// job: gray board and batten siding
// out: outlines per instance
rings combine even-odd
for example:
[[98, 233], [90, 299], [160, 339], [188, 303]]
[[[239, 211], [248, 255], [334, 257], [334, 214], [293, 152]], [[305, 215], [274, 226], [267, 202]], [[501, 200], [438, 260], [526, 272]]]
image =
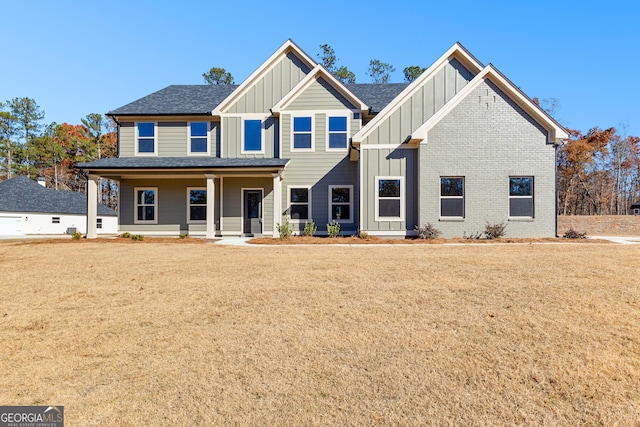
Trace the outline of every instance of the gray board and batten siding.
[[431, 117], [473, 79], [474, 74], [462, 65], [457, 59], [453, 58], [445, 64], [438, 72], [425, 82], [419, 90], [376, 127], [361, 143], [365, 144], [400, 144]]
[[[427, 144], [421, 144], [419, 152], [420, 162], [420, 224], [431, 223], [443, 232], [443, 237], [458, 237], [484, 231], [486, 224], [506, 222], [506, 237], [555, 237], [555, 147], [547, 142], [547, 131], [492, 82], [486, 79], [429, 131]], [[460, 220], [440, 218], [440, 181], [441, 176], [464, 177], [464, 218]], [[509, 177], [533, 177], [533, 218], [509, 218]]]
[[279, 101], [312, 70], [293, 53], [290, 52], [282, 59], [261, 78], [254, 84], [234, 103], [226, 109], [225, 113], [269, 113], [269, 110]]
[[[474, 75], [456, 59], [452, 58], [408, 99], [379, 124], [362, 142], [363, 147], [360, 153], [362, 184], [361, 190], [365, 193], [361, 229], [373, 232], [394, 231], [392, 232], [412, 231], [419, 221], [418, 214], [418, 181], [419, 173], [418, 150], [401, 145], [405, 140], [448, 102], [473, 79]], [[403, 194], [405, 203], [405, 217], [403, 221], [375, 221], [376, 177], [385, 177], [388, 176], [404, 176]], [[375, 145], [397, 145], [397, 148], [384, 148], [366, 149], [368, 144]]]

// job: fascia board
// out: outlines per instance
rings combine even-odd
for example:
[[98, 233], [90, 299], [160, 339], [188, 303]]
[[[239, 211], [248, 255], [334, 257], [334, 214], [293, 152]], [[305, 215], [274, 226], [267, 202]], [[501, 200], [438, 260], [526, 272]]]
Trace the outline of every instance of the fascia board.
[[540, 124], [549, 131], [548, 142], [552, 143], [568, 138], [568, 134], [564, 128], [543, 111], [510, 81], [491, 64], [489, 64], [443, 107], [435, 114], [414, 132], [411, 136], [411, 141], [426, 141], [428, 132], [437, 123], [448, 114], [464, 99], [484, 81], [488, 79], [498, 86], [502, 91], [536, 120]]

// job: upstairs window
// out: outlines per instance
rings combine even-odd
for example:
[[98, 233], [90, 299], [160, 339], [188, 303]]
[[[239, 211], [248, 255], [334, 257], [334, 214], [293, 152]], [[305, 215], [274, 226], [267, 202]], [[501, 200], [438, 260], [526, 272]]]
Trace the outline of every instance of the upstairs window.
[[375, 221], [400, 221], [404, 219], [404, 192], [403, 188], [404, 182], [404, 177], [376, 177], [376, 202]]
[[206, 215], [207, 193], [205, 188], [188, 188], [188, 223], [202, 223], [206, 222]]
[[244, 120], [243, 129], [243, 152], [250, 153], [259, 153], [263, 152], [262, 129], [262, 120]]
[[156, 152], [155, 135], [156, 131], [156, 127], [154, 122], [138, 122], [137, 125], [137, 152], [143, 154], [153, 154]]
[[533, 185], [533, 177], [509, 177], [509, 217], [515, 217], [534, 218]]
[[348, 140], [347, 135], [347, 117], [343, 116], [328, 116], [328, 149], [333, 150], [339, 150], [346, 149]]
[[289, 198], [290, 206], [289, 210], [290, 216], [293, 221], [302, 221], [310, 219], [310, 189], [307, 187], [289, 187]]
[[293, 117], [293, 150], [313, 150], [313, 132], [312, 117]]
[[440, 177], [440, 216], [445, 217], [464, 218], [464, 177]]
[[189, 128], [190, 149], [190, 153], [208, 153], [208, 122], [191, 122]]

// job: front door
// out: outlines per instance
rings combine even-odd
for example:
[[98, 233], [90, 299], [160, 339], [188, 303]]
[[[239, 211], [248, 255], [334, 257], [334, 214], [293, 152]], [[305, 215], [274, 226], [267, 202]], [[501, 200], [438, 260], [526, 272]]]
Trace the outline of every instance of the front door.
[[244, 220], [243, 231], [244, 233], [253, 235], [262, 233], [262, 190], [244, 190], [243, 200], [244, 204]]

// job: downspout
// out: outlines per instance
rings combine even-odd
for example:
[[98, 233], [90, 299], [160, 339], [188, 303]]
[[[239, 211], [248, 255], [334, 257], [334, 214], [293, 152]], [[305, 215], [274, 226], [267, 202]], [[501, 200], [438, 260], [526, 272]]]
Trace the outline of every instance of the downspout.
[[555, 196], [554, 216], [555, 220], [555, 236], [556, 238], [560, 237], [558, 233], [558, 226], [559, 204], [559, 196], [558, 173], [558, 151], [559, 147], [564, 143], [561, 142], [559, 143], [554, 143], [554, 154], [555, 154], [554, 158], [555, 162], [554, 169]]
[[109, 117], [115, 122], [117, 126], [116, 133], [116, 157], [119, 157], [120, 151], [120, 130], [121, 124], [114, 115], [107, 115], [107, 117]]

